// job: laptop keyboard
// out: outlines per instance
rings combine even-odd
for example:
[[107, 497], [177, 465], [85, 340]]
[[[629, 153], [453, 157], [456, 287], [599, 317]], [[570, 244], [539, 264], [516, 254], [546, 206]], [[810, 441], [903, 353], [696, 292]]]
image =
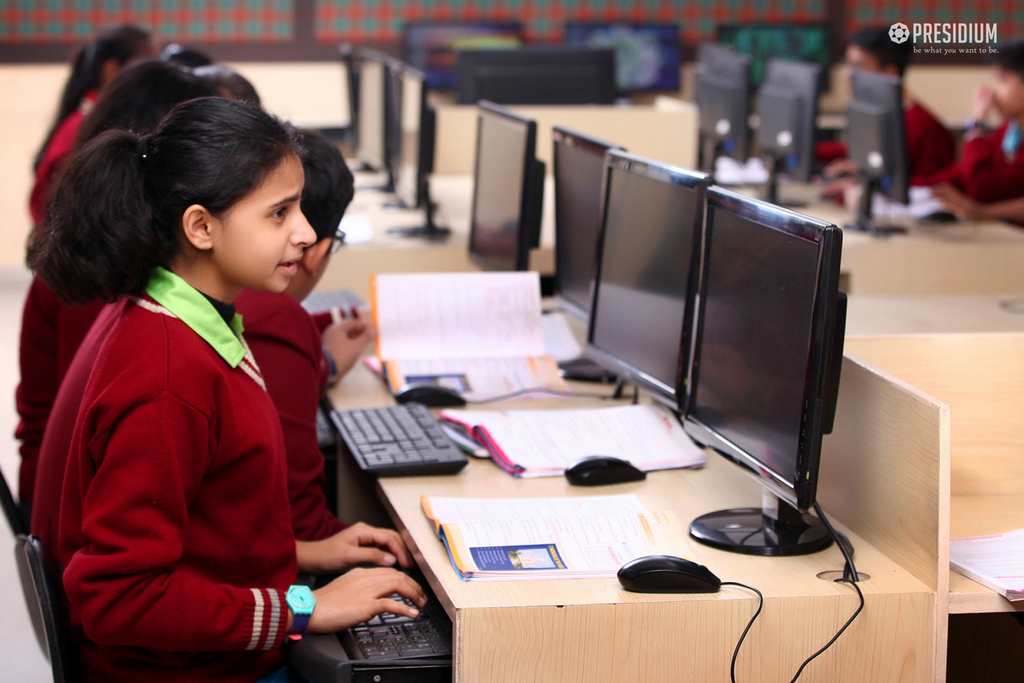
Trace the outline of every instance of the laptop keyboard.
[[468, 463], [467, 457], [445, 436], [440, 424], [425, 406], [415, 403], [391, 406], [331, 412], [331, 417], [348, 449], [362, 470], [377, 476], [395, 476], [451, 474], [459, 471]]
[[[388, 613], [378, 615], [367, 621], [339, 633], [343, 645], [354, 658], [362, 660], [376, 660], [451, 656], [452, 623], [434, 596], [429, 596], [427, 604], [416, 619]], [[410, 601], [394, 593], [391, 598], [410, 605]]]

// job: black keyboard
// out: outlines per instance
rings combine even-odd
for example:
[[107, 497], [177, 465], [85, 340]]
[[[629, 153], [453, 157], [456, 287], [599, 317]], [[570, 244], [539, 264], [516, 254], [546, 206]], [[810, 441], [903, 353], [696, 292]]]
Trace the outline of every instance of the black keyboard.
[[330, 417], [350, 452], [362, 470], [376, 476], [398, 476], [451, 474], [459, 471], [468, 463], [467, 458], [445, 435], [438, 421], [424, 405], [414, 403], [364, 409], [332, 411]]
[[[427, 603], [416, 619], [389, 613], [380, 614], [367, 621], [340, 632], [339, 636], [345, 649], [356, 659], [365, 661], [433, 657], [451, 657], [452, 623], [434, 596], [429, 596]], [[411, 601], [394, 593], [391, 598], [410, 605]]]

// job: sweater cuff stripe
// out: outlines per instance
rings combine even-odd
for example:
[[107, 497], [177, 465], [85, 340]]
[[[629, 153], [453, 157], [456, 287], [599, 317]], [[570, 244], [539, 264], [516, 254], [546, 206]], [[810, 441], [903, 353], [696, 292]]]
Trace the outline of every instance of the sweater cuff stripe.
[[267, 636], [263, 650], [269, 650], [277, 645], [278, 632], [281, 627], [282, 615], [281, 602], [279, 592], [273, 589], [267, 591], [270, 598], [271, 605]]
[[259, 643], [262, 630], [264, 607], [264, 601], [262, 591], [256, 588], [251, 588], [255, 601], [255, 606], [253, 614], [252, 629], [252, 635], [249, 643], [246, 649], [251, 651], [256, 649]]

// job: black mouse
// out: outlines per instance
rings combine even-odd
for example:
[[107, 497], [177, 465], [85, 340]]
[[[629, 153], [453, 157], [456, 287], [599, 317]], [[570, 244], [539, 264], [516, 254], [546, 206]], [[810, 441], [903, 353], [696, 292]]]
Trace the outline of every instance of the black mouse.
[[457, 407], [466, 405], [466, 400], [455, 390], [435, 384], [425, 383], [407, 384], [400, 391], [394, 395], [395, 400], [401, 404], [412, 402], [416, 402], [429, 407]]
[[610, 456], [598, 456], [586, 456], [574, 463], [565, 470], [565, 476], [570, 484], [580, 486], [594, 486], [644, 480], [647, 474], [638, 469], [628, 461]]
[[925, 222], [940, 223], [949, 223], [958, 222], [958, 217], [950, 211], [939, 210], [923, 216], [920, 220]]
[[719, 591], [722, 581], [704, 566], [679, 557], [663, 555], [652, 555], [637, 558], [626, 563], [618, 570], [617, 577], [623, 588], [627, 591], [649, 593], [710, 593]]

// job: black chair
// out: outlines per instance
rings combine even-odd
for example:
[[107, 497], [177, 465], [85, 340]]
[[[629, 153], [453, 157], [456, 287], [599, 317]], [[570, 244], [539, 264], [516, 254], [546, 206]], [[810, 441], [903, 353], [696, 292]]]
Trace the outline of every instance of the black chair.
[[0, 470], [0, 505], [2, 505], [4, 514], [12, 530], [14, 536], [29, 534], [28, 525], [7, 483], [6, 479]]
[[78, 654], [71, 636], [69, 619], [65, 610], [64, 593], [58, 572], [53, 568], [40, 539], [35, 536], [20, 534], [16, 537], [15, 558], [31, 621], [40, 646], [51, 665], [54, 683], [80, 683], [81, 677]]

